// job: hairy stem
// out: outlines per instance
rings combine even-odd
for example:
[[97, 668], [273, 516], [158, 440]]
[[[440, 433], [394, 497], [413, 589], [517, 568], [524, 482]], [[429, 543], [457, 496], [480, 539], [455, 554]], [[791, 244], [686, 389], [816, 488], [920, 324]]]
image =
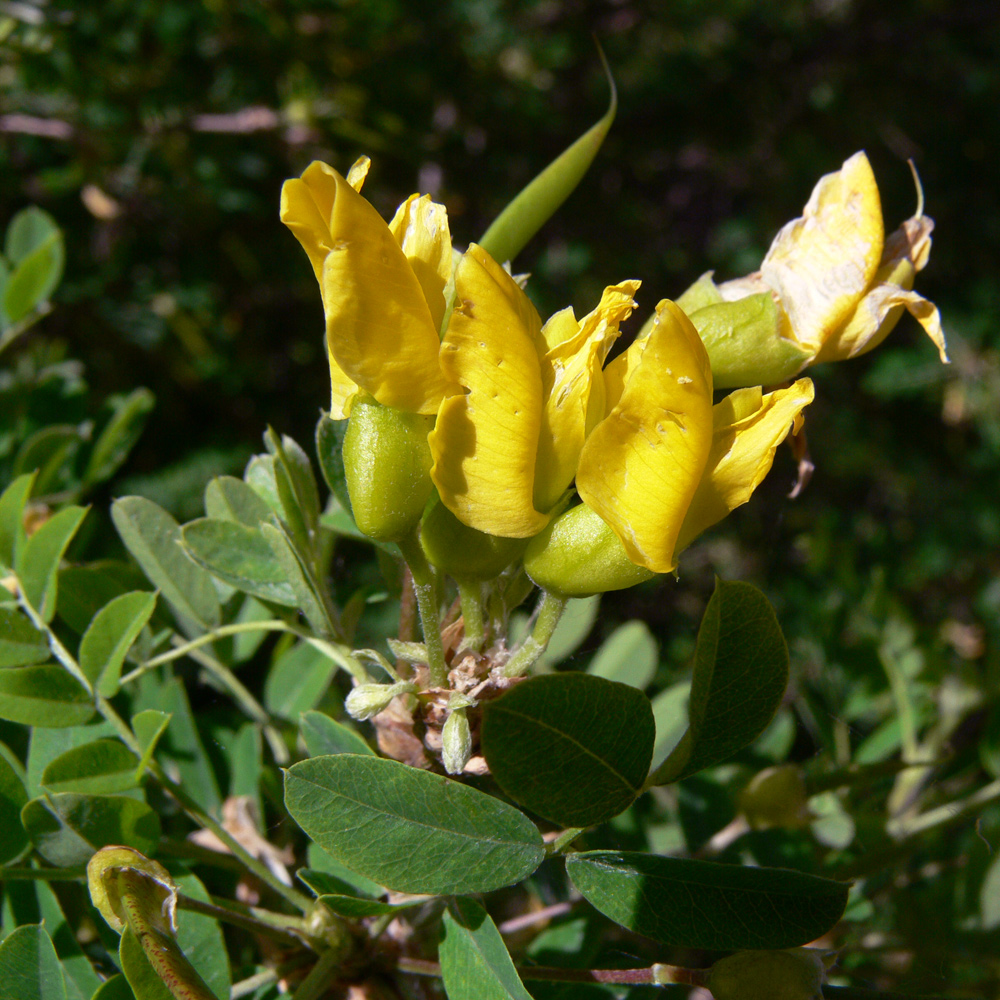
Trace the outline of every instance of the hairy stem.
[[440, 631], [441, 627], [437, 604], [437, 589], [435, 576], [425, 557], [415, 531], [398, 542], [399, 547], [411, 573], [427, 654], [430, 684], [434, 687], [447, 687], [447, 674]]
[[531, 632], [524, 640], [508, 661], [504, 668], [504, 676], [509, 677], [521, 676], [526, 673], [547, 647], [565, 609], [567, 600], [544, 590], [536, 611], [534, 626]]

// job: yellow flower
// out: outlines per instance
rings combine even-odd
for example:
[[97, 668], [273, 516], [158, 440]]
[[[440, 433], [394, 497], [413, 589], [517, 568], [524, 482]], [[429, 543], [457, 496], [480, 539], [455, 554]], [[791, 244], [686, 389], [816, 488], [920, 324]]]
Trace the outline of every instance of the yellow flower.
[[622, 322], [633, 311], [637, 280], [606, 288], [598, 308], [578, 322], [571, 309], [562, 310], [544, 324], [517, 282], [479, 246], [473, 244], [457, 265], [455, 275], [455, 307], [441, 348], [441, 368], [447, 381], [459, 383], [465, 391], [443, 399], [430, 440], [434, 463], [431, 474], [442, 501], [464, 524], [492, 535], [521, 539], [535, 535], [547, 525], [553, 509], [573, 480], [580, 452], [591, 429], [605, 412], [604, 383], [600, 370]]
[[916, 273], [928, 263], [933, 222], [919, 211], [886, 240], [878, 189], [867, 157], [860, 151], [843, 163], [841, 170], [823, 177], [816, 186], [801, 216], [784, 226], [774, 240], [757, 273], [716, 286], [706, 274], [678, 300], [704, 338], [712, 360], [717, 387], [782, 381], [812, 363], [850, 358], [874, 349], [889, 334], [905, 308], [919, 321], [947, 363], [946, 346], [937, 307], [912, 290]]
[[694, 538], [748, 499], [770, 469], [777, 446], [802, 419], [801, 412], [814, 396], [809, 378], [765, 395], [759, 387], [739, 390], [712, 407], [712, 375], [706, 351], [692, 323], [675, 304], [665, 300], [658, 305], [653, 327], [605, 370], [607, 415], [590, 434], [580, 456], [576, 484], [583, 503], [560, 515], [544, 533], [530, 542], [525, 557], [526, 570], [541, 587], [571, 596], [622, 588], [676, 568], [677, 556]]
[[307, 253], [319, 283], [323, 300], [332, 385], [331, 417], [338, 419], [349, 417], [352, 398], [362, 389], [383, 405], [410, 412], [433, 414], [444, 396], [458, 388], [447, 383], [438, 364], [439, 334], [446, 310], [445, 290], [452, 273], [452, 246], [445, 207], [415, 194], [400, 206], [388, 226], [360, 192], [370, 161], [364, 156], [355, 163], [346, 179], [326, 164], [315, 160], [300, 178], [286, 181], [282, 189], [280, 219], [290, 228]]

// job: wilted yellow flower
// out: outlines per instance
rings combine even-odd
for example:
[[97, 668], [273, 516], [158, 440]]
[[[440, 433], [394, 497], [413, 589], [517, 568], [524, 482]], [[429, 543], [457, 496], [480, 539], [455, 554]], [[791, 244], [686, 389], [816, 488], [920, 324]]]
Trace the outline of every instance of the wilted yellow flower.
[[889, 334], [905, 308], [918, 320], [947, 362], [946, 347], [937, 307], [912, 290], [916, 273], [928, 263], [933, 222], [919, 211], [886, 240], [878, 189], [867, 156], [861, 151], [847, 160], [839, 171], [820, 178], [801, 217], [782, 227], [757, 272], [716, 286], [708, 273], [678, 299], [705, 340], [711, 357], [717, 388], [782, 381], [812, 363], [850, 358], [872, 350]]
[[521, 539], [535, 535], [547, 525], [553, 508], [573, 481], [586, 436], [605, 412], [602, 366], [622, 322], [633, 311], [637, 280], [606, 288], [598, 307], [579, 322], [570, 308], [560, 311], [544, 324], [517, 282], [479, 246], [473, 244], [457, 265], [455, 275], [455, 307], [441, 349], [441, 367], [446, 379], [461, 385], [465, 391], [443, 399], [430, 440], [434, 463], [431, 475], [443, 502], [464, 524], [492, 535]]
[[388, 226], [360, 192], [370, 161], [364, 156], [353, 165], [346, 179], [326, 164], [315, 160], [300, 177], [283, 184], [280, 216], [305, 249], [320, 285], [324, 308], [332, 385], [331, 417], [338, 419], [349, 417], [351, 401], [360, 388], [386, 407], [432, 415], [445, 394], [458, 388], [447, 384], [438, 364], [439, 333], [446, 310], [445, 290], [452, 273], [452, 249], [446, 209], [426, 196], [413, 195], [401, 205]]
[[580, 456], [576, 484], [583, 503], [562, 514], [545, 532], [529, 544], [524, 566], [538, 585], [570, 596], [628, 587], [654, 574], [674, 571], [678, 555], [694, 538], [748, 499], [770, 469], [777, 446], [802, 419], [801, 412], [814, 396], [809, 378], [765, 395], [759, 387], [736, 391], [712, 407], [712, 374], [706, 351], [692, 323], [675, 304], [664, 300], [658, 307], [653, 327], [605, 370], [607, 413], [588, 438]]

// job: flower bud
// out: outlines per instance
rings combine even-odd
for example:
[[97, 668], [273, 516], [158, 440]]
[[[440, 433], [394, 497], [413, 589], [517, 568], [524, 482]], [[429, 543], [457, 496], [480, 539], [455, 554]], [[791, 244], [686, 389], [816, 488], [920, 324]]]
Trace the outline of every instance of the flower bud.
[[752, 829], [767, 829], [773, 827], [796, 828], [804, 826], [810, 819], [808, 807], [808, 794], [801, 769], [792, 763], [764, 769], [755, 776], [741, 794], [739, 805]]
[[381, 541], [395, 541], [406, 535], [418, 522], [432, 491], [430, 472], [432, 462], [427, 437], [434, 419], [384, 406], [372, 400], [354, 401], [343, 447], [345, 476], [355, 521], [359, 529], [371, 538]]
[[426, 557], [435, 567], [457, 579], [484, 580], [494, 579], [522, 553], [527, 543], [526, 539], [503, 538], [485, 533], [464, 524], [442, 503], [436, 503], [426, 515], [421, 528], [421, 541]]
[[614, 531], [598, 514], [585, 504], [579, 504], [554, 519], [545, 530], [529, 542], [524, 558], [525, 570], [534, 582], [542, 589], [563, 597], [581, 597], [612, 590], [624, 589], [653, 578], [654, 573], [632, 562]]
[[401, 694], [415, 691], [413, 682], [403, 681], [391, 685], [364, 683], [356, 685], [345, 699], [345, 709], [351, 717], [359, 721], [364, 721], [370, 719], [384, 710], [394, 698]]
[[448, 774], [460, 774], [471, 756], [472, 748], [471, 733], [465, 707], [456, 707], [451, 710], [442, 730], [442, 761]]
[[822, 1000], [822, 985], [826, 979], [825, 953], [815, 949], [796, 948], [785, 951], [744, 951], [727, 957], [715, 963], [709, 971], [708, 986], [715, 1000]]

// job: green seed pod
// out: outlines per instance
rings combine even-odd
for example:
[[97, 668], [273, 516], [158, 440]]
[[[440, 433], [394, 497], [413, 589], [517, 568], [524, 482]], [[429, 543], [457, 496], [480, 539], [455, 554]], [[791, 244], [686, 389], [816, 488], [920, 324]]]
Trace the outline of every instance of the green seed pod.
[[631, 562], [619, 540], [609, 525], [595, 512], [584, 504], [580, 504], [553, 519], [546, 529], [529, 542], [524, 558], [525, 571], [540, 588], [562, 597], [581, 597], [612, 590], [624, 589], [653, 578], [654, 573]]
[[708, 986], [715, 1000], [822, 1000], [822, 985], [826, 979], [826, 958], [828, 954], [815, 949], [796, 948], [785, 951], [744, 951], [727, 957], [715, 963], [709, 971]]
[[421, 541], [427, 560], [440, 570], [457, 579], [480, 580], [494, 579], [524, 551], [528, 540], [505, 538], [487, 534], [464, 524], [442, 503], [438, 502], [427, 513], [421, 527]]
[[386, 407], [372, 400], [354, 402], [343, 446], [343, 455], [346, 483], [356, 524], [367, 536], [380, 541], [397, 541], [411, 531], [419, 521], [433, 488], [430, 476], [432, 460], [426, 437], [433, 425], [433, 418]]

